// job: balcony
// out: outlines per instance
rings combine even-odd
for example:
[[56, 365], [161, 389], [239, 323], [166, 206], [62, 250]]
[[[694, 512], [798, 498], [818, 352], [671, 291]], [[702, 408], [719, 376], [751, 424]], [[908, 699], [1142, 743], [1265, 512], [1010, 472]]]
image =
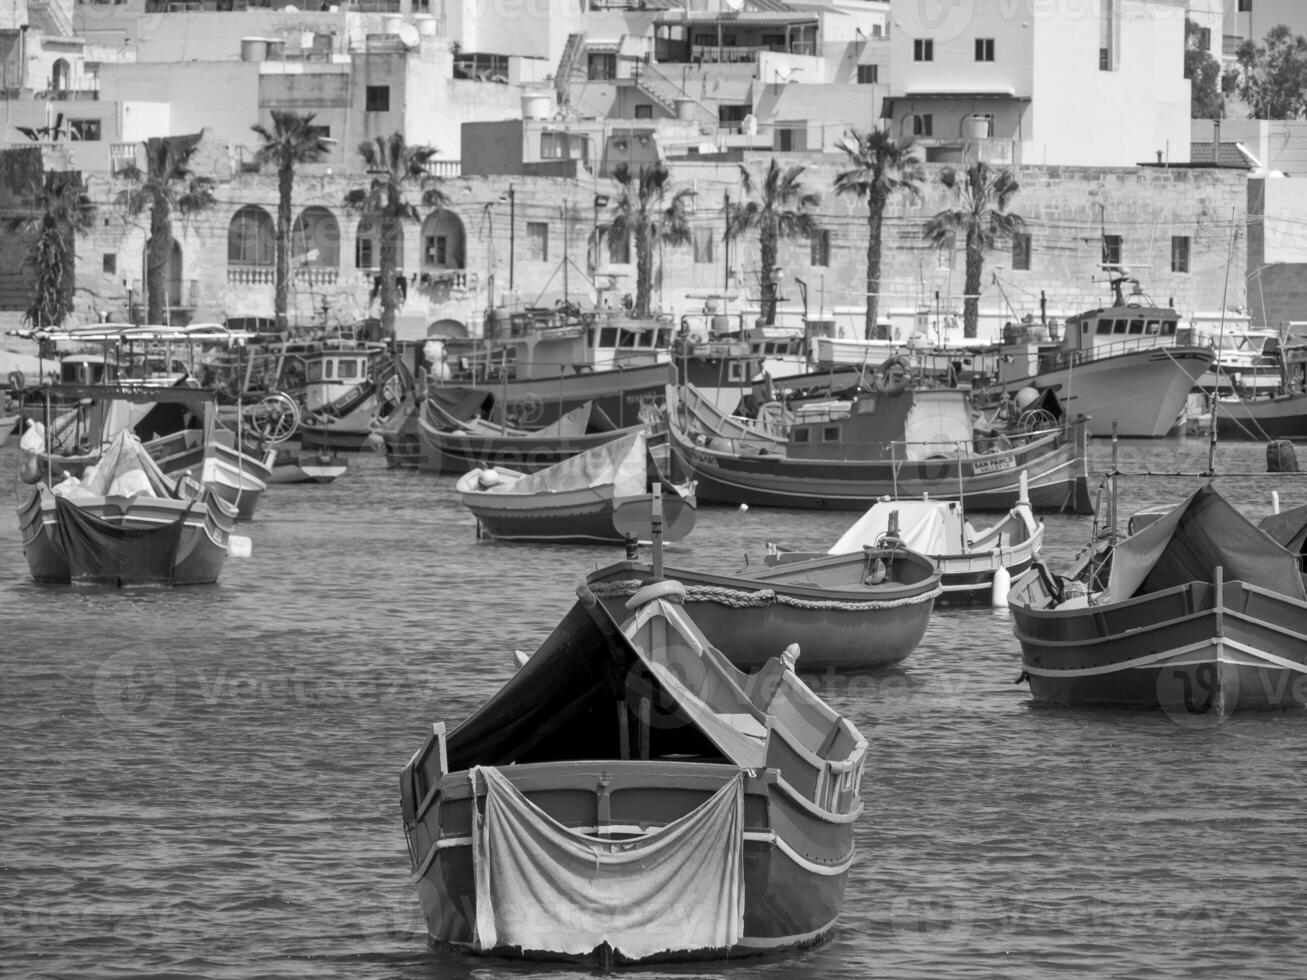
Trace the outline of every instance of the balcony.
[[445, 287], [452, 290], [463, 290], [475, 287], [477, 279], [476, 274], [463, 269], [430, 269], [422, 272], [420, 278], [421, 285], [435, 287]]
[[228, 283], [236, 285], [247, 285], [254, 286], [275, 284], [275, 271], [274, 267], [258, 266], [229, 266], [227, 274]]
[[426, 164], [424, 169], [428, 175], [438, 178], [456, 178], [461, 176], [461, 159], [456, 160], [429, 160]]

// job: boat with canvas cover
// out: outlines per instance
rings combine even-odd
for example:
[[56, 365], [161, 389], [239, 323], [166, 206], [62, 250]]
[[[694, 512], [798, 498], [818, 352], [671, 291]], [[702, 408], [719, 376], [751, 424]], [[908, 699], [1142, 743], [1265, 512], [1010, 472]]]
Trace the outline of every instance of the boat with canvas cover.
[[[782, 445], [709, 434], [718, 420], [692, 416], [687, 426], [678, 412], [671, 413], [669, 437], [677, 475], [695, 480], [701, 501], [814, 509], [866, 510], [881, 496], [965, 499], [969, 511], [1009, 511], [1021, 493], [1020, 474], [1026, 472], [1030, 504], [1035, 510], [1091, 513], [1082, 421], [1042, 407], [1030, 409], [1001, 429], [978, 419], [964, 388], [915, 388], [905, 360], [881, 366], [874, 390], [860, 390], [851, 400], [835, 399], [799, 407]], [[1056, 405], [1055, 395], [1041, 396], [1040, 405]]]
[[[412, 869], [431, 942], [483, 955], [617, 963], [737, 957], [810, 945], [830, 934], [840, 913], [852, 861], [867, 743], [852, 723], [820, 699], [794, 672], [797, 644], [752, 675], [737, 670], [716, 650], [678, 600], [678, 584], [665, 580], [631, 598], [620, 625], [602, 604], [582, 596], [530, 659], [495, 695], [449, 734], [441, 722], [400, 774], [401, 804]], [[768, 645], [773, 651], [788, 638], [776, 635]]]
[[822, 556], [774, 565], [756, 564], [731, 575], [678, 567], [663, 568], [627, 559], [589, 573], [585, 585], [615, 616], [636, 592], [665, 576], [683, 584], [686, 609], [715, 646], [736, 666], [750, 671], [761, 666], [775, 637], [801, 639], [804, 669], [872, 669], [901, 662], [920, 644], [940, 592], [940, 576], [930, 559], [888, 541], [852, 554]]
[[1090, 547], [1067, 576], [1056, 576], [1038, 562], [1013, 587], [1008, 598], [1016, 636], [1021, 646], [1023, 675], [1035, 700], [1060, 704], [1162, 709], [1170, 713], [1226, 715], [1236, 711], [1304, 706], [1307, 684], [1307, 603], [1298, 550], [1289, 551], [1243, 516], [1208, 482], [1173, 508], [1117, 541], [1110, 533]]
[[[883, 547], [886, 541], [897, 541], [907, 548], [932, 559], [941, 575], [939, 604], [1005, 603], [1009, 584], [1026, 571], [1039, 554], [1045, 525], [1034, 516], [1025, 492], [1014, 507], [997, 522], [977, 530], [967, 519], [961, 502], [938, 500], [927, 497], [918, 500], [885, 498], [875, 503], [826, 553], [831, 555], [854, 554], [867, 547]], [[816, 558], [815, 552], [783, 551], [769, 542], [767, 562], [775, 564]]]
[[650, 456], [647, 435], [639, 430], [590, 449], [530, 475], [496, 467], [474, 469], [460, 478], [455, 486], [463, 503], [478, 520], [478, 533], [496, 539], [528, 541], [623, 543], [627, 536], [614, 524], [614, 515], [623, 504], [651, 499], [651, 481], [662, 491], [669, 541], [685, 536], [694, 525], [696, 502], [693, 487], [666, 482]]
[[228, 553], [234, 512], [223, 503], [212, 487], [202, 487], [192, 481], [175, 481], [166, 477], [133, 433], [124, 429], [79, 479], [71, 475], [52, 487], [44, 482], [36, 483], [17, 508], [24, 550], [33, 579], [39, 582], [104, 584], [117, 586], [210, 584], [217, 581]]
[[418, 428], [420, 447], [418, 467], [421, 471], [461, 475], [478, 466], [507, 467], [522, 473], [533, 473], [587, 450], [640, 430], [665, 441], [665, 428], [655, 422], [638, 424], [621, 430], [591, 402], [585, 402], [539, 430], [526, 430], [475, 418], [462, 421], [432, 400], [424, 400], [421, 409]]

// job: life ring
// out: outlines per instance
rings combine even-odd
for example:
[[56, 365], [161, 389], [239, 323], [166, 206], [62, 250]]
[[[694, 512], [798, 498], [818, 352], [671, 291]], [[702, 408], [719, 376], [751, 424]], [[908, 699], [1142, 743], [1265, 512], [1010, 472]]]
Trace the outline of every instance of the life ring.
[[622, 308], [628, 311], [633, 310], [635, 303], [634, 297], [630, 293], [626, 293], [622, 299]]
[[16, 392], [26, 389], [26, 383], [25, 378], [21, 371], [16, 370], [10, 372], [7, 379], [10, 389]]
[[889, 396], [898, 395], [908, 387], [910, 381], [911, 367], [907, 359], [899, 354], [887, 359], [880, 367], [877, 374], [877, 388], [880, 393]]

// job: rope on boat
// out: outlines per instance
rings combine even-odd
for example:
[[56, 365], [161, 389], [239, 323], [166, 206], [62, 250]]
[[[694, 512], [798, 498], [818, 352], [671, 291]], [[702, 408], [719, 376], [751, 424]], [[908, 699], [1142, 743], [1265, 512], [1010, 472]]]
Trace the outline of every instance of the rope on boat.
[[[712, 602], [736, 608], [760, 608], [775, 604], [815, 610], [854, 611], [900, 608], [934, 600], [944, 592], [939, 584], [931, 591], [907, 597], [883, 600], [850, 601], [802, 599], [778, 593], [772, 589], [748, 591], [719, 586], [691, 585], [685, 587], [685, 597], [664, 597], [667, 602]], [[649, 583], [637, 579], [593, 583], [588, 586], [589, 592], [597, 598], [614, 598], [629, 597]]]

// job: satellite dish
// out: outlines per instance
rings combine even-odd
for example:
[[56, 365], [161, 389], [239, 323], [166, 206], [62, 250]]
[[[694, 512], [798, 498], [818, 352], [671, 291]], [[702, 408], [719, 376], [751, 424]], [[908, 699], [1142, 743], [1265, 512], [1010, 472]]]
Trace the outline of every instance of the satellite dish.
[[725, 6], [732, 11], [740, 11], [743, 6], [744, 0], [725, 0]]
[[397, 36], [404, 45], [409, 48], [416, 47], [420, 42], [420, 35], [416, 26], [411, 23], [402, 23], [396, 31]]

